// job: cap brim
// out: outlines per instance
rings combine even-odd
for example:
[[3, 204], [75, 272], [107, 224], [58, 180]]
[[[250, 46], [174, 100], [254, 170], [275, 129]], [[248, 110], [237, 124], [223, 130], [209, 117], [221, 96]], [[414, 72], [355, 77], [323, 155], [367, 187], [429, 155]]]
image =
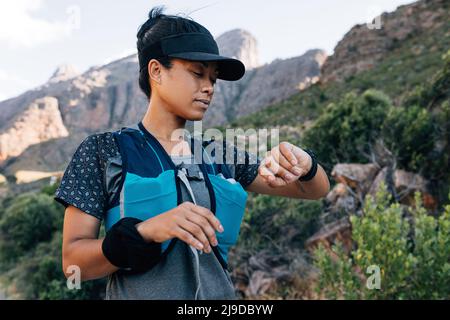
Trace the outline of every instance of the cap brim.
[[187, 60], [198, 61], [216, 61], [218, 64], [218, 72], [219, 70], [218, 78], [224, 80], [231, 81], [235, 81], [241, 79], [245, 73], [245, 66], [240, 60], [231, 58], [209, 53], [199, 52], [182, 52], [184, 53], [171, 54], [167, 55], [170, 57], [183, 59]]

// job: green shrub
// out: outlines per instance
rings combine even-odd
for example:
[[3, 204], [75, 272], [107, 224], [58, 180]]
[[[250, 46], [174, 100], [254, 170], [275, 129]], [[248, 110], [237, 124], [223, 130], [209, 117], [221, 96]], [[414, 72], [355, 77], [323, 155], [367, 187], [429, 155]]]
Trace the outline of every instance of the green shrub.
[[367, 90], [361, 96], [354, 93], [349, 93], [342, 99], [336, 103], [329, 104], [321, 115], [314, 124], [305, 134], [305, 145], [313, 147], [326, 168], [331, 169], [332, 164], [342, 162], [367, 162], [367, 159], [362, 156], [362, 151], [368, 152], [370, 146], [380, 134], [383, 124], [392, 104], [389, 98], [381, 92], [373, 90]]
[[450, 93], [450, 49], [444, 55], [443, 53], [442, 58], [444, 65], [433, 76], [430, 81], [425, 82], [419, 85], [407, 94], [406, 100], [407, 104], [417, 104], [427, 108], [437, 105], [440, 101], [444, 100], [448, 100]]
[[[363, 216], [351, 216], [352, 230], [352, 236], [356, 247], [347, 254], [340, 243], [332, 246], [332, 256], [321, 246], [314, 252], [315, 264], [320, 274], [317, 288], [326, 298], [363, 299], [446, 299], [450, 298], [450, 205], [446, 206], [444, 211], [438, 218], [428, 215], [422, 204], [420, 194], [415, 192], [415, 206], [407, 209], [402, 207], [397, 203], [390, 203], [392, 198], [387, 192], [383, 183], [374, 200], [371, 196], [366, 197], [364, 205]], [[369, 289], [367, 284], [371, 276], [367, 269], [371, 266], [377, 266], [380, 270], [380, 288]]]
[[28, 252], [20, 258], [14, 269], [8, 273], [9, 280], [17, 290], [20, 298], [25, 299], [53, 300], [74, 299], [99, 299], [104, 297], [105, 289], [105, 279], [83, 282], [80, 289], [68, 289], [66, 280], [67, 281], [62, 271], [62, 261], [61, 257], [62, 239], [62, 233], [58, 231], [54, 233], [51, 241], [39, 243], [34, 249]]
[[389, 113], [383, 128], [383, 136], [388, 148], [393, 151], [402, 168], [410, 171], [417, 172], [422, 168], [425, 172], [432, 163], [426, 163], [437, 139], [437, 128], [434, 120], [431, 114], [427, 112], [424, 108], [417, 106], [392, 108]]
[[[13, 297], [23, 299], [103, 299], [105, 291], [106, 279], [82, 282], [81, 289], [69, 289], [62, 268], [62, 232], [64, 211], [62, 207], [53, 200], [54, 186], [50, 186], [42, 189], [40, 193], [28, 193], [15, 197], [5, 198], [2, 204], [0, 223], [0, 269], [5, 287], [14, 288]], [[100, 236], [104, 235], [104, 228], [102, 227]]]
[[55, 202], [52, 197], [45, 194], [31, 193], [26, 193], [15, 198], [6, 209], [0, 220], [0, 264], [3, 266], [13, 262], [27, 251], [33, 248], [40, 242], [50, 240], [53, 232], [62, 227], [63, 216], [60, 209]]
[[[265, 195], [250, 195], [239, 240], [240, 245], [244, 243], [254, 248], [262, 248], [270, 240], [280, 245], [284, 244], [290, 246], [302, 247], [305, 240], [317, 230], [318, 219], [322, 210], [322, 206], [321, 201], [317, 201], [292, 199], [281, 197], [276, 197]], [[295, 230], [295, 234], [292, 238], [288, 236], [289, 231]]]
[[60, 180], [57, 180], [59, 181], [52, 184], [43, 186], [40, 191], [40, 192], [48, 195], [53, 197], [54, 196], [57, 189], [60, 183]]

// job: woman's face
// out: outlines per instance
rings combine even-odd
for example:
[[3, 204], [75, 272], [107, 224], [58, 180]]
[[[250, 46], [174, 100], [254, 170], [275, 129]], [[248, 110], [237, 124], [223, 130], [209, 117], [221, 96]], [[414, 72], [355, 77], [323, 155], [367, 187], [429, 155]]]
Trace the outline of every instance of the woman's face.
[[212, 99], [214, 91], [214, 87], [217, 77], [217, 62], [190, 61], [182, 59], [172, 59], [172, 67], [168, 69], [161, 67], [161, 74], [160, 83], [155, 87], [160, 100], [162, 100], [168, 111], [187, 120], [195, 121], [202, 119]]

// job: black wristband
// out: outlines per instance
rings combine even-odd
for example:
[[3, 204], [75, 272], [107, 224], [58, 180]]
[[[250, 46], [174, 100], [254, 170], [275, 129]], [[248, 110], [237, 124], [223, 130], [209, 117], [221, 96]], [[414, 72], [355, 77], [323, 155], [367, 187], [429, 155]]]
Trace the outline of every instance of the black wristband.
[[121, 272], [132, 273], [138, 273], [146, 271], [153, 267], [158, 262], [161, 255], [161, 243], [155, 242], [146, 242], [137, 230], [135, 225], [143, 221], [136, 218], [126, 217], [120, 220], [115, 224], [111, 228], [107, 233], [102, 243], [102, 249], [103, 253], [110, 263], [122, 269]]
[[310, 155], [312, 160], [312, 164], [311, 168], [308, 172], [308, 173], [304, 175], [299, 178], [300, 181], [308, 181], [314, 178], [317, 172], [318, 166], [317, 160], [315, 155], [313, 151], [309, 149], [304, 149], [304, 151]]

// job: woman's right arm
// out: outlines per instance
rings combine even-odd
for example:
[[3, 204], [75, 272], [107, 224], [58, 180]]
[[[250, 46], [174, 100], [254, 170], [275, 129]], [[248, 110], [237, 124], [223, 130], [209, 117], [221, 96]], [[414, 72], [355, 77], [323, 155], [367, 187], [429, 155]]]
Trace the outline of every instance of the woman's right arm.
[[102, 251], [102, 245], [103, 239], [98, 239], [101, 222], [100, 220], [69, 204], [65, 211], [63, 234], [62, 257], [63, 271], [67, 278], [72, 275], [70, 266], [74, 265], [79, 267], [81, 272], [81, 281], [96, 279], [104, 277], [117, 271], [119, 268], [113, 265], [107, 260]]

